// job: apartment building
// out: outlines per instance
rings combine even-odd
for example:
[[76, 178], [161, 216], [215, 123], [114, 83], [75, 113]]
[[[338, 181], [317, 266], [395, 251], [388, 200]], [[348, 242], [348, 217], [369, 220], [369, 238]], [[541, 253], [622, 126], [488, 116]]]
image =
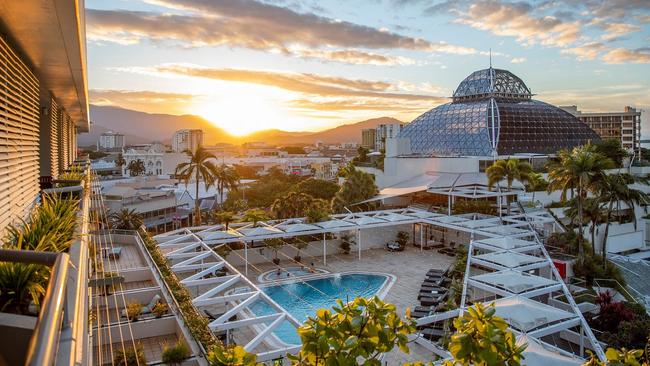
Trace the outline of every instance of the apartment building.
[[125, 176], [130, 176], [129, 165], [134, 161], [142, 161], [145, 168], [144, 175], [158, 175], [163, 174], [163, 156], [166, 154], [159, 144], [152, 144], [154, 145], [133, 148], [133, 147], [127, 149], [122, 152], [123, 157], [125, 161], [122, 174]]
[[572, 106], [561, 106], [561, 108], [577, 117], [591, 128], [603, 139], [620, 139], [623, 147], [629, 151], [636, 153], [636, 159], [640, 157], [641, 147], [641, 111], [635, 108], [626, 105], [622, 112], [581, 112], [576, 105]]
[[110, 152], [117, 151], [121, 151], [125, 146], [125, 140], [124, 135], [116, 132], [108, 131], [110, 132], [102, 133], [100, 136], [97, 143], [97, 151], [106, 151]]
[[390, 138], [395, 138], [402, 129], [405, 124], [399, 123], [395, 123], [391, 124], [381, 124], [377, 126], [375, 134], [375, 142], [374, 151], [381, 151], [386, 149], [385, 141]]
[[375, 150], [376, 134], [376, 129], [369, 128], [371, 129], [363, 129], [362, 132], [362, 141], [361, 146], [362, 146], [371, 150]]
[[24, 216], [36, 200], [39, 193], [39, 177], [42, 186], [46, 187], [73, 162], [77, 155], [76, 137], [79, 132], [89, 132], [84, 19], [76, 1], [18, 1], [0, 0], [0, 81], [0, 128], [2, 132], [0, 166], [0, 230], [10, 223]]
[[187, 150], [194, 152], [198, 146], [203, 145], [203, 131], [199, 129], [183, 129], [175, 132], [172, 137], [172, 152], [183, 152]]

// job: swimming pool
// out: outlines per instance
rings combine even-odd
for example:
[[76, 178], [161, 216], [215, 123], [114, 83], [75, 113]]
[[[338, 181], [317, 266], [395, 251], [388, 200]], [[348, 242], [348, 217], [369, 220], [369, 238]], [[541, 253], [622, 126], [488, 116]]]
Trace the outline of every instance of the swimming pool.
[[[358, 297], [371, 297], [375, 295], [382, 289], [389, 279], [388, 275], [370, 274], [337, 274], [327, 277], [301, 282], [294, 282], [285, 284], [268, 286], [261, 286], [262, 290], [271, 298], [301, 323], [307, 320], [307, 316], [313, 316], [317, 309], [324, 308], [331, 309], [336, 303], [336, 299], [340, 299], [346, 302]], [[300, 344], [300, 339], [294, 327], [286, 321], [274, 330], [275, 335], [283, 341], [290, 344]], [[275, 312], [273, 308], [264, 302], [258, 301], [249, 308], [257, 315], [265, 315]]]
[[258, 282], [265, 282], [281, 280], [285, 280], [293, 277], [293, 278], [313, 275], [316, 274], [329, 273], [326, 270], [317, 268], [302, 266], [304, 267], [292, 267], [284, 268], [280, 270], [274, 270], [268, 271], [262, 274], [258, 278]]

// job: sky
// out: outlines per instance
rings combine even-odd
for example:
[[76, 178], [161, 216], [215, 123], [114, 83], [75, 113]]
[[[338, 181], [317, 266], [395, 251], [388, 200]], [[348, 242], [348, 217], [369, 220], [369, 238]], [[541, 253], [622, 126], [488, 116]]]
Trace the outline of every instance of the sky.
[[564, 1], [440, 0], [86, 0], [90, 103], [116, 106], [150, 113], [197, 114], [237, 136], [266, 128], [293, 131], [316, 131], [376, 117], [389, 116], [408, 122], [435, 106], [449, 102], [453, 91], [467, 75], [490, 66], [490, 54], [493, 67], [509, 70], [524, 80], [537, 99], [557, 105], [576, 105], [582, 111], [619, 111], [628, 105], [649, 111], [643, 115], [643, 135], [650, 136], [650, 4], [650, 0], [570, 0]]

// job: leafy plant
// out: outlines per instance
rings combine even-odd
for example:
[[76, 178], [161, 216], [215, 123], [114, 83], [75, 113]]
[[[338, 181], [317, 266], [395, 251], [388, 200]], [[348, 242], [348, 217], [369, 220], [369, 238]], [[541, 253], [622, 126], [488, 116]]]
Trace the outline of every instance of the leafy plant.
[[136, 230], [141, 227], [144, 223], [142, 216], [133, 209], [124, 208], [117, 212], [114, 212], [109, 215], [109, 219], [113, 228], [121, 230]]
[[118, 366], [139, 365], [146, 365], [146, 360], [143, 347], [141, 343], [137, 342], [135, 347], [130, 347], [125, 350], [120, 349], [116, 351], [116, 354], [113, 363]]
[[58, 183], [59, 187], [77, 186], [81, 184], [78, 184], [83, 181], [85, 177], [85, 174], [80, 166], [72, 165], [69, 171], [59, 175], [57, 180], [66, 181], [66, 182]]
[[405, 231], [398, 231], [396, 238], [396, 242], [403, 248], [406, 247], [407, 244], [410, 237], [409, 233]]
[[448, 351], [452, 354], [453, 361], [445, 361], [444, 366], [495, 365], [520, 365], [523, 358], [522, 354], [527, 345], [517, 346], [514, 334], [507, 330], [508, 325], [502, 318], [495, 316], [495, 310], [494, 305], [488, 306], [478, 303], [465, 311], [462, 316], [454, 320], [454, 325], [457, 331], [451, 338]]
[[282, 239], [276, 238], [270, 238], [272, 239], [268, 239], [264, 240], [264, 242], [265, 246], [274, 252], [274, 257], [273, 261], [277, 266], [280, 262], [280, 261], [278, 257], [278, 253], [280, 249], [284, 246], [284, 241], [283, 243]]
[[[345, 181], [332, 200], [331, 204], [331, 208], [334, 213], [346, 212], [346, 209], [359, 211], [363, 208], [359, 203], [375, 196], [378, 192], [373, 176], [367, 173], [357, 170], [352, 167], [352, 170], [348, 172]], [[375, 207], [376, 203], [369, 203], [363, 206], [370, 208]]]
[[346, 232], [342, 234], [341, 233], [340, 241], [341, 239], [339, 246], [341, 250], [343, 250], [344, 255], [345, 254], [349, 254], [351, 251], [351, 245], [355, 244], [355, 243], [351, 235], [347, 232]]
[[164, 348], [162, 355], [162, 360], [164, 364], [171, 365], [178, 365], [191, 356], [191, 352], [188, 346], [183, 342], [179, 340], [175, 345]]
[[0, 309], [4, 312], [8, 312], [24, 314], [28, 313], [28, 306], [32, 301], [38, 305], [41, 299], [45, 294], [45, 288], [49, 275], [48, 268], [41, 265], [29, 264], [14, 262], [0, 262]]
[[255, 366], [262, 365], [256, 362], [257, 357], [256, 355], [249, 353], [241, 346], [235, 346], [233, 347], [220, 347], [216, 348], [208, 354], [207, 358], [210, 366]]
[[[503, 180], [505, 180], [507, 191], [511, 191], [513, 181], [516, 180], [523, 182], [528, 181], [533, 173], [533, 168], [529, 163], [515, 158], [511, 158], [507, 160], [498, 160], [485, 170], [488, 178], [488, 187], [491, 188]], [[510, 214], [509, 196], [506, 196], [507, 213]]]
[[128, 304], [127, 305], [126, 314], [128, 319], [131, 321], [137, 321], [139, 316], [142, 312], [143, 308], [143, 305], [137, 302], [132, 302]]
[[405, 353], [409, 353], [408, 342], [408, 335], [415, 331], [415, 322], [408, 316], [403, 320], [397, 313], [394, 305], [386, 303], [375, 297], [371, 299], [358, 298], [346, 304], [338, 299], [333, 313], [326, 309], [319, 309], [315, 317], [309, 317], [305, 323], [298, 330], [303, 345], [301, 351], [296, 355], [288, 355], [293, 365], [312, 365], [316, 366], [325, 365], [379, 365], [379, 356], [397, 347]]
[[151, 311], [157, 318], [159, 318], [166, 314], [168, 312], [169, 308], [170, 307], [166, 304], [161, 302], [157, 302], [153, 307]]
[[[219, 169], [213, 162], [216, 158], [213, 154], [208, 152], [203, 146], [199, 145], [194, 152], [185, 149], [185, 152], [189, 158], [189, 162], [184, 162], [177, 165], [175, 173], [179, 180], [184, 182], [187, 188], [192, 178], [195, 182], [194, 212], [193, 217], [194, 225], [200, 225], [201, 220], [199, 199], [199, 183], [202, 179], [206, 190], [215, 185], [217, 178], [221, 173]], [[220, 182], [221, 186], [217, 188], [223, 189], [225, 182]]]

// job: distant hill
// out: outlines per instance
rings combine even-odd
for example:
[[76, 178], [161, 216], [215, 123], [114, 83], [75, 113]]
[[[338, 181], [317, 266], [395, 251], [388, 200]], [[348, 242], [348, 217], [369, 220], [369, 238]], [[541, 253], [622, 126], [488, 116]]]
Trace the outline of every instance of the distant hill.
[[284, 144], [313, 143], [320, 141], [327, 143], [352, 142], [361, 142], [361, 129], [373, 128], [382, 123], [398, 123], [399, 121], [393, 118], [387, 117], [376, 118], [356, 123], [343, 125], [327, 130], [316, 132], [290, 132], [275, 129], [271, 130], [259, 131], [243, 137], [234, 136], [199, 116], [188, 115], [153, 114], [109, 106], [99, 106], [91, 105], [90, 111], [91, 123], [91, 132], [79, 135], [79, 146], [88, 146], [95, 145], [102, 132], [113, 131], [123, 133], [128, 144], [147, 143], [153, 141], [160, 141], [168, 144], [175, 130], [186, 128], [203, 130], [205, 144], [213, 144], [221, 142], [238, 143], [254, 141], [261, 141], [274, 144]]

